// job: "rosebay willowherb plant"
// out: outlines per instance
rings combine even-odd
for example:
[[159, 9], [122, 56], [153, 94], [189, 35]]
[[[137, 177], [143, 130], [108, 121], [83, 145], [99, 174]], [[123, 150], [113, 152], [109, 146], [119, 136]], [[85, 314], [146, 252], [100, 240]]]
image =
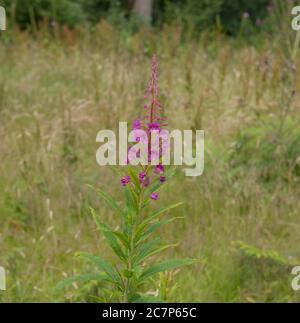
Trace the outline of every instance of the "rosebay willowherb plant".
[[[145, 165], [140, 164], [136, 166], [126, 165], [126, 172], [120, 181], [125, 197], [124, 206], [120, 206], [114, 199], [101, 189], [97, 189], [100, 195], [117, 214], [121, 220], [120, 229], [116, 230], [109, 228], [97, 214], [95, 210], [91, 209], [92, 214], [98, 228], [102, 233], [118, 259], [117, 263], [111, 263], [99, 257], [86, 253], [78, 253], [77, 255], [92, 263], [101, 271], [97, 274], [82, 274], [68, 279], [59, 284], [60, 288], [76, 281], [100, 281], [108, 285], [107, 289], [101, 289], [107, 295], [111, 295], [110, 299], [126, 302], [137, 302], [160, 301], [159, 297], [150, 296], [146, 289], [154, 280], [156, 274], [164, 272], [194, 263], [196, 259], [172, 259], [149, 264], [148, 260], [153, 256], [174, 245], [161, 243], [157, 230], [162, 226], [178, 218], [177, 217], [161, 218], [164, 214], [182, 204], [181, 202], [165, 207], [153, 209], [159, 198], [158, 191], [167, 184], [171, 176], [172, 170], [162, 165], [162, 157], [165, 151], [163, 143], [154, 146], [158, 149], [151, 146], [151, 130], [159, 131], [167, 125], [162, 106], [158, 100], [158, 87], [157, 78], [158, 74], [156, 54], [152, 57], [151, 76], [147, 88], [145, 98], [147, 102], [144, 106], [145, 116], [133, 122], [133, 131], [136, 135], [136, 142], [142, 141], [139, 130], [143, 130], [148, 136], [147, 142], [148, 146], [147, 155], [149, 163]], [[128, 160], [132, 159], [134, 155], [138, 156], [140, 152], [130, 147], [128, 153]], [[150, 163], [154, 159], [158, 160], [157, 164]], [[161, 291], [161, 295], [166, 295], [165, 291]], [[160, 285], [165, 286], [163, 279]]]

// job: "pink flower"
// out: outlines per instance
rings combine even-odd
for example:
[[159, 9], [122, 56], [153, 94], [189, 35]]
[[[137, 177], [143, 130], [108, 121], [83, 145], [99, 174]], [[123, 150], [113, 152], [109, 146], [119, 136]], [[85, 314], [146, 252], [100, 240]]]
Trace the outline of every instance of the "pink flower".
[[141, 121], [140, 119], [135, 119], [133, 123], [133, 129], [136, 130], [141, 129], [141, 124], [142, 126]]
[[128, 175], [124, 176], [121, 180], [122, 181], [120, 181], [122, 186], [126, 186], [131, 180], [130, 176]]
[[161, 130], [160, 125], [160, 123], [156, 122], [151, 122], [153, 123], [149, 123], [147, 124], [148, 128], [149, 131], [154, 130]]
[[156, 200], [158, 199], [158, 194], [154, 192], [154, 194], [153, 192], [150, 196], [151, 199]]
[[166, 177], [164, 176], [160, 176], [159, 181], [162, 183], [166, 181]]
[[146, 177], [146, 173], [144, 172], [140, 172], [139, 175], [139, 179], [140, 183], [143, 183]]
[[164, 171], [164, 166], [162, 165], [156, 165], [154, 169], [154, 173], [157, 174], [162, 174]]

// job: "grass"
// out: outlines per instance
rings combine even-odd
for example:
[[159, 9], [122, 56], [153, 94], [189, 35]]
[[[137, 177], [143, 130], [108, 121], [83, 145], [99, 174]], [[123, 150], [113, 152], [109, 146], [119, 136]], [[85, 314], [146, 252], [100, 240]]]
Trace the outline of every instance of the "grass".
[[[99, 167], [95, 160], [97, 131], [104, 128], [115, 129], [119, 121], [131, 121], [142, 109], [142, 97], [149, 70], [149, 57], [156, 49], [159, 57], [161, 94], [171, 128], [186, 129], [204, 129], [206, 133], [205, 174], [198, 178], [186, 178], [180, 172], [161, 196], [162, 204], [171, 204], [181, 200], [186, 201], [185, 207], [173, 212], [185, 219], [171, 224], [168, 230], [160, 229], [165, 241], [182, 241], [168, 256], [200, 258], [201, 264], [173, 273], [173, 283], [178, 283], [178, 288], [170, 288], [169, 300], [181, 302], [259, 302], [300, 301], [300, 293], [292, 290], [290, 273], [294, 262], [300, 264], [299, 243], [299, 172], [292, 170], [300, 164], [297, 150], [285, 149], [299, 138], [289, 126], [293, 120], [293, 130], [299, 128], [299, 97], [300, 81], [297, 73], [300, 61], [297, 57], [292, 60], [284, 54], [282, 44], [276, 39], [266, 39], [259, 48], [224, 38], [218, 34], [203, 34], [200, 39], [182, 41], [181, 30], [175, 26], [166, 27], [157, 35], [143, 28], [133, 36], [125, 36], [103, 21], [92, 34], [81, 31], [61, 30], [61, 35], [51, 35], [46, 31], [40, 31], [34, 38], [26, 33], [15, 31], [10, 37], [2, 38], [0, 46], [0, 221], [1, 265], [7, 269], [7, 290], [0, 293], [0, 302], [91, 301], [100, 292], [101, 286], [76, 284], [65, 290], [54, 289], [59, 281], [87, 269], [85, 264], [73, 258], [75, 251], [82, 251], [111, 257], [110, 251], [97, 232], [89, 212], [89, 206], [93, 206], [112, 227], [116, 222], [115, 216], [97, 197], [87, 184], [106, 189], [115, 197], [122, 199], [119, 181], [109, 167]], [[243, 145], [242, 139], [254, 133], [257, 146], [252, 143], [237, 150], [237, 144]], [[270, 173], [275, 172], [273, 180], [267, 182], [261, 172], [261, 164]], [[257, 149], [276, 152], [271, 162], [268, 153], [257, 154]], [[278, 262], [271, 257], [276, 252], [283, 260]], [[236, 241], [242, 241], [247, 247], [243, 249]], [[271, 127], [270, 136], [263, 129]]]

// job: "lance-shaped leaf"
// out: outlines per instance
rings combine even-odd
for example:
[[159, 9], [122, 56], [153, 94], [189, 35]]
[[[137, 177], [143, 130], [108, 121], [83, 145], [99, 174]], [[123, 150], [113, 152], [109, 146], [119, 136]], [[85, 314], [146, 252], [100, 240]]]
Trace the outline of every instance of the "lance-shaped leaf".
[[141, 186], [138, 178], [133, 168], [134, 167], [129, 167], [128, 172], [134, 184], [134, 186], [139, 193], [141, 189]]
[[169, 260], [161, 262], [152, 266], [144, 271], [139, 278], [140, 281], [143, 281], [160, 272], [162, 272], [178, 268], [196, 263], [199, 260], [193, 259], [188, 258], [186, 259], [181, 259]]
[[71, 277], [70, 277], [62, 281], [58, 284], [56, 288], [59, 289], [61, 289], [70, 285], [74, 283], [75, 282], [80, 282], [99, 281], [103, 281], [108, 280], [108, 276], [105, 274], [80, 274], [82, 275], [78, 275]]
[[[106, 203], [120, 214], [123, 215], [123, 211], [122, 209], [114, 199], [108, 194], [104, 191], [100, 189], [96, 188], [98, 189], [95, 189], [98, 193], [106, 202]], [[92, 187], [91, 185], [90, 187]]]
[[150, 215], [145, 218], [145, 220], [141, 223], [143, 224], [147, 223], [155, 219], [162, 214], [177, 207], [184, 204], [182, 203], [184, 202], [178, 202], [180, 203], [173, 204], [163, 208], [161, 208], [154, 212]]
[[91, 262], [96, 265], [99, 269], [105, 272], [112, 281], [113, 282], [119, 284], [120, 284], [120, 279], [118, 274], [112, 265], [111, 266], [108, 262], [101, 258], [97, 256], [92, 255], [87, 253], [81, 253], [83, 252], [75, 254], [77, 255], [77, 256], [85, 259]]
[[119, 240], [124, 246], [127, 250], [128, 248], [129, 250], [130, 246], [127, 235], [123, 233], [116, 231], [112, 231], [112, 232]]
[[102, 223], [99, 223], [101, 231], [102, 229], [103, 234], [108, 242], [110, 246], [118, 257], [122, 260], [125, 260], [125, 255], [113, 232], [109, 227]]
[[132, 258], [132, 260], [133, 266], [138, 265], [140, 262], [140, 258], [141, 260], [144, 256], [144, 255], [158, 247], [160, 240], [159, 238], [155, 238], [157, 239], [152, 239], [149, 241], [145, 243], [140, 245], [135, 252], [135, 253]]
[[136, 256], [136, 257], [133, 258], [133, 266], [139, 265], [142, 262], [146, 260], [146, 259], [171, 247], [174, 247], [178, 245], [179, 244], [175, 244], [163, 245], [157, 246], [155, 241], [151, 240], [143, 245], [141, 249]]
[[106, 239], [108, 243], [113, 250], [120, 259], [124, 260], [125, 258], [124, 252], [118, 242], [116, 237], [120, 238], [119, 237], [119, 235], [114, 233], [108, 226], [103, 223], [100, 222], [99, 218], [96, 214], [94, 209], [92, 208], [90, 208], [93, 218], [96, 224], [98, 229], [102, 232]]
[[153, 232], [161, 227], [161, 226], [171, 222], [178, 219], [182, 219], [182, 217], [174, 217], [174, 218], [158, 221], [154, 223], [147, 228], [147, 226], [141, 226], [137, 232], [136, 237], [136, 242], [139, 243], [142, 241], [143, 241], [149, 237]]
[[133, 214], [136, 214], [138, 209], [138, 197], [137, 195], [132, 188], [127, 188], [126, 186], [125, 191], [126, 205], [128, 210]]

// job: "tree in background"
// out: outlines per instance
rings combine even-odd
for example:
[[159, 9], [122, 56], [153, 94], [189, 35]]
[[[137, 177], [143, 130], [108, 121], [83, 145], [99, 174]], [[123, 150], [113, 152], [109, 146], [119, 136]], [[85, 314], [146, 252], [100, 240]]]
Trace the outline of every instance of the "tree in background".
[[149, 23], [151, 23], [152, 19], [153, 5], [153, 0], [135, 0], [134, 7], [134, 12], [140, 17], [144, 20]]

